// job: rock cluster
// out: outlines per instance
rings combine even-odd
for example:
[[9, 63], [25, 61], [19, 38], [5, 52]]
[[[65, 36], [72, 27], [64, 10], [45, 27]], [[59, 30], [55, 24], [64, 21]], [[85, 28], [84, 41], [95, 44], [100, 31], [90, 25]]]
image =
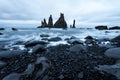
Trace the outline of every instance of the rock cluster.
[[62, 14], [61, 12], [60, 17], [55, 23], [54, 25], [53, 23], [53, 19], [51, 14], [48, 21], [48, 25], [45, 19], [42, 21], [41, 22], [41, 26], [37, 27], [40, 28], [65, 28], [63, 29], [67, 28], [67, 22], [65, 20], [63, 12]]
[[108, 26], [104, 25], [98, 25], [100, 26], [95, 26], [95, 29], [100, 30], [120, 30], [120, 26], [116, 26], [108, 28]]
[[[63, 40], [61, 37], [51, 37], [50, 35], [44, 34], [42, 34], [38, 37], [44, 38], [48, 38], [48, 42], [44, 41], [45, 40], [33, 41], [25, 42], [24, 45], [26, 49], [25, 51], [23, 50], [15, 50], [9, 51], [11, 50], [6, 50], [0, 51], [0, 80], [11, 80], [9, 79], [16, 80], [117, 80], [117, 77], [120, 77], [113, 74], [108, 73], [106, 70], [98, 69], [95, 68], [99, 66], [100, 65], [111, 65], [115, 64], [116, 60], [116, 59], [120, 59], [120, 56], [116, 56], [120, 54], [120, 48], [115, 48], [107, 49], [109, 48], [99, 46], [96, 41], [92, 36], [88, 36], [84, 39], [87, 41], [82, 42], [81, 40], [74, 36], [73, 36], [69, 38], [65, 40], [67, 40], [69, 44], [60, 44], [56, 46], [50, 46], [46, 45], [49, 44], [51, 42], [57, 42]], [[118, 37], [114, 39], [117, 41], [119, 40], [119, 37]], [[32, 50], [30, 54], [29, 51], [29, 50]], [[120, 68], [118, 71], [119, 72]], [[90, 47], [89, 45], [90, 43]]]

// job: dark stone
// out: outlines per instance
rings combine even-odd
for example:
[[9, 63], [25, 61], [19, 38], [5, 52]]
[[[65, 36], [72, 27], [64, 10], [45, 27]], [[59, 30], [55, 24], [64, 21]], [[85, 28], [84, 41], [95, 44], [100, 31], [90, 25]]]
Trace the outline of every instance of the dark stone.
[[0, 32], [0, 35], [2, 35], [4, 34]]
[[0, 28], [0, 30], [5, 30], [5, 28]]
[[95, 39], [91, 36], [88, 36], [84, 38], [87, 39], [92, 39], [90, 40]]
[[48, 22], [48, 26], [49, 28], [53, 28], [53, 22], [52, 15], [50, 15]]
[[10, 28], [14, 31], [17, 31], [17, 29], [15, 28]]
[[31, 53], [35, 54], [40, 53], [46, 51], [45, 46], [41, 45], [37, 45], [33, 47], [33, 52]]
[[73, 20], [73, 28], [75, 28], [75, 20]]
[[120, 27], [119, 26], [115, 26], [108, 29], [111, 30], [117, 30], [115, 29], [120, 30]]
[[0, 58], [11, 58], [12, 57], [21, 55], [27, 53], [27, 51], [25, 50], [21, 51], [23, 50], [14, 50], [12, 51], [8, 50], [6, 51], [0, 51]]
[[6, 62], [0, 61], [0, 69], [6, 66], [8, 64]]
[[102, 30], [108, 30], [108, 27], [103, 25], [99, 25], [101, 26], [96, 26], [95, 29]]
[[49, 35], [47, 34], [41, 34], [40, 37], [49, 37]]
[[86, 49], [86, 47], [80, 44], [78, 44], [74, 46], [69, 49], [71, 53], [72, 52], [79, 52], [87, 50]]
[[83, 40], [82, 42], [80, 39], [71, 39], [67, 41], [69, 44], [83, 44]]
[[60, 18], [55, 22], [54, 27], [57, 28], [62, 28], [66, 29], [67, 28], [67, 24], [64, 18], [64, 14], [62, 12], [60, 15]]
[[63, 40], [59, 37], [55, 37], [51, 38], [47, 41], [52, 41], [55, 42]]
[[120, 47], [120, 35], [116, 37], [111, 40], [111, 42], [114, 42], [112, 43], [118, 47]]
[[25, 43], [25, 47], [30, 47], [38, 45], [38, 44], [42, 45], [49, 44], [47, 42], [43, 41], [31, 41], [33, 42], [29, 42]]

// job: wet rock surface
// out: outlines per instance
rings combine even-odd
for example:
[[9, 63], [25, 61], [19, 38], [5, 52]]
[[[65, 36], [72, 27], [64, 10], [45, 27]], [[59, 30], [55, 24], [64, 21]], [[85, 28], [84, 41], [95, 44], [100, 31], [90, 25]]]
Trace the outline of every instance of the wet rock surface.
[[[2, 61], [0, 69], [0, 80], [7, 80], [11, 79], [8, 77], [13, 76], [17, 76], [15, 77], [16, 79], [14, 80], [67, 80], [65, 79], [70, 80], [117, 80], [117, 76], [110, 73], [105, 70], [99, 69], [95, 67], [98, 67], [100, 65], [114, 65], [116, 62], [118, 58], [116, 60], [114, 57], [110, 57], [105, 54], [109, 49], [109, 48], [107, 47], [99, 46], [98, 42], [93, 40], [93, 38], [89, 36], [85, 39], [88, 40], [88, 41], [88, 43], [84, 42], [82, 42], [82, 44], [77, 43], [73, 44], [61, 44], [54, 46], [47, 46], [47, 44], [43, 42], [39, 41], [36, 41], [28, 42], [24, 44], [26, 47], [27, 52], [24, 52], [24, 50], [16, 51], [12, 50], [13, 51], [6, 51], [4, 50], [0, 51], [0, 61]], [[53, 39], [54, 42], [59, 41], [63, 38], [58, 37], [58, 38]], [[67, 39], [69, 40], [74, 39], [74, 40], [78, 39], [74, 37]], [[91, 43], [89, 40], [91, 40], [96, 43]], [[89, 42], [90, 42], [91, 45], [90, 47], [88, 44]], [[29, 50], [32, 49], [31, 53], [29, 53]], [[115, 48], [110, 48], [110, 49], [114, 49]], [[5, 65], [3, 64], [4, 62], [5, 64]]]
[[98, 25], [100, 26], [96, 26], [95, 29], [100, 30], [107, 30], [109, 28], [107, 26], [103, 25]]
[[39, 44], [42, 45], [49, 44], [47, 42], [43, 41], [29, 41], [31, 42], [26, 42], [25, 45], [25, 47], [31, 47]]
[[59, 37], [52, 37], [54, 38], [51, 38], [47, 41], [55, 42], [63, 40]]

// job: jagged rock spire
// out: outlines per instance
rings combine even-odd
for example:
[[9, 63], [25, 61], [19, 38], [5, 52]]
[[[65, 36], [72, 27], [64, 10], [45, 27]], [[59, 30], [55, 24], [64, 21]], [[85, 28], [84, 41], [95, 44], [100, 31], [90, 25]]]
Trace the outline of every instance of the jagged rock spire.
[[75, 28], [75, 20], [73, 20], [73, 28]]
[[62, 13], [60, 13], [60, 18], [55, 22], [54, 27], [57, 28], [67, 28], [67, 24], [64, 18], [64, 14]]
[[53, 27], [53, 22], [52, 15], [50, 15], [48, 22], [48, 27], [51, 28]]

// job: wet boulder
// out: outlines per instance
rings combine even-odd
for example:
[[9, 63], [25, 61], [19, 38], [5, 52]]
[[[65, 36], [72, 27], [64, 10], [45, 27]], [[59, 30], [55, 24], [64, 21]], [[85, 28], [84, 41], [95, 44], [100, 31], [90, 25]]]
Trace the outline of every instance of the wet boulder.
[[107, 56], [111, 58], [120, 59], [120, 47], [116, 48], [112, 48], [107, 50], [104, 54]]
[[80, 44], [78, 44], [73, 46], [69, 49], [70, 51], [71, 52], [77, 52], [86, 51], [86, 47]]
[[40, 53], [46, 51], [46, 50], [45, 46], [41, 45], [37, 45], [33, 47], [33, 49], [32, 53], [35, 54]]
[[48, 42], [42, 41], [33, 41], [25, 43], [25, 47], [31, 47], [35, 46], [39, 44], [41, 45], [45, 45], [49, 43]]
[[97, 43], [96, 38], [95, 40], [92, 36], [88, 36], [84, 38], [85, 40], [86, 45], [92, 46], [90, 45], [96, 45]]
[[0, 69], [6, 66], [8, 64], [6, 62], [0, 61]]
[[54, 27], [57, 28], [67, 28], [67, 24], [64, 18], [64, 14], [62, 12], [60, 15], [60, 18], [55, 22]]
[[95, 29], [100, 30], [108, 30], [108, 27], [104, 25], [98, 25], [100, 26], [95, 26]]
[[0, 58], [10, 58], [16, 56], [22, 55], [27, 53], [27, 51], [25, 50], [14, 50], [12, 51], [8, 50], [6, 51], [0, 51]]
[[83, 40], [82, 42], [80, 39], [71, 39], [67, 41], [69, 44], [83, 44]]
[[54, 38], [51, 38], [47, 41], [55, 42], [63, 40], [59, 37], [52, 37]]
[[[3, 78], [2, 80], [21, 80], [22, 76], [24, 75], [28, 76], [31, 75], [35, 68], [34, 64], [29, 64], [27, 67], [27, 68], [24, 72], [20, 73], [13, 72]], [[29, 80], [31, 80], [30, 78]], [[26, 79], [25, 78], [25, 80], [26, 80]]]

